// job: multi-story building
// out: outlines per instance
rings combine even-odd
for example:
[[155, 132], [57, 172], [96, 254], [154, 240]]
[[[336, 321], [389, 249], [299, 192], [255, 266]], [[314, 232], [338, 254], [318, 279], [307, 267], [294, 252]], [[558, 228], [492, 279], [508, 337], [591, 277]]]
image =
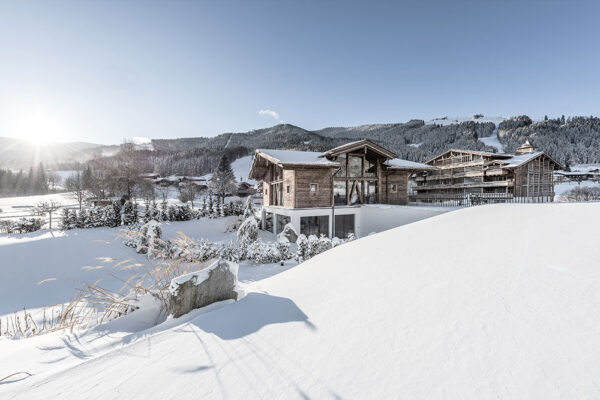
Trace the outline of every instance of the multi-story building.
[[263, 208], [262, 228], [278, 233], [290, 222], [299, 233], [343, 237], [347, 237], [349, 233], [360, 235], [360, 210], [363, 205], [374, 204], [392, 204], [403, 205], [408, 203], [408, 179], [410, 174], [428, 170], [436, 170], [432, 166], [399, 159], [396, 154], [368, 140], [363, 140], [343, 145], [323, 153], [285, 150], [256, 150], [249, 177], [262, 182]]
[[457, 202], [457, 204], [515, 201], [530, 202], [545, 202], [554, 200], [554, 187], [553, 176], [554, 170], [564, 169], [561, 165], [546, 153], [537, 150], [527, 141], [524, 145], [517, 149], [515, 154], [496, 153], [451, 149], [425, 162], [436, 169], [418, 172], [415, 178], [416, 185], [411, 188], [411, 200], [422, 202]]

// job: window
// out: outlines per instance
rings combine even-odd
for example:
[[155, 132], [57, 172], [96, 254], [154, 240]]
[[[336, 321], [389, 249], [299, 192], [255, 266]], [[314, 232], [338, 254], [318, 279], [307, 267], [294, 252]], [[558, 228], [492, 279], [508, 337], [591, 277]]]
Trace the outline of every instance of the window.
[[282, 232], [285, 225], [291, 222], [291, 220], [289, 216], [281, 215], [277, 214], [277, 228], [276, 233], [278, 234]]
[[397, 191], [397, 184], [392, 184], [391, 187], [391, 191], [392, 193], [396, 193]]
[[267, 195], [268, 195], [268, 188], [265, 187], [264, 194]]
[[329, 237], [329, 216], [311, 216], [309, 217], [301, 217], [300, 221], [301, 227], [301, 233], [307, 236], [314, 235], [318, 237], [322, 234]]
[[347, 190], [346, 185], [346, 181], [336, 181], [338, 180], [334, 181], [334, 204], [337, 205], [346, 205], [347, 203], [346, 196]]
[[365, 193], [365, 203], [369, 204], [373, 204], [377, 203], [377, 196], [378, 198], [377, 189], [377, 181], [369, 181], [364, 183]]
[[364, 176], [367, 177], [376, 177], [377, 175], [377, 166], [375, 161], [373, 161], [365, 159], [365, 172]]
[[265, 230], [267, 231], [271, 231], [272, 233], [273, 227], [273, 214], [268, 212], [267, 212], [263, 215], [265, 215]]
[[290, 191], [290, 185], [287, 185], [286, 188], [286, 193], [288, 193], [289, 195]]
[[347, 159], [345, 154], [341, 154], [343, 155], [339, 155], [335, 161], [339, 163], [340, 167], [339, 171], [336, 172], [336, 176], [340, 177], [344, 177], [347, 176]]
[[348, 161], [348, 176], [353, 177], [361, 177], [362, 175], [363, 162], [363, 158], [359, 156], [349, 156]]
[[355, 221], [354, 215], [335, 215], [335, 236], [339, 238], [343, 239], [347, 238], [350, 233], [354, 234], [354, 219]]
[[318, 189], [318, 184], [316, 183], [311, 183], [310, 186], [310, 193], [316, 194]]

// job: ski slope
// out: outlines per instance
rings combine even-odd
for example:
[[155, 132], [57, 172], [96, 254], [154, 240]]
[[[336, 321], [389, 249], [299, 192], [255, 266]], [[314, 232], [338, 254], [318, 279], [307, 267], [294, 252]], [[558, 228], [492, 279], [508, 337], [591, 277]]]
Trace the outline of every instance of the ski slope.
[[600, 397], [600, 255], [599, 249], [600, 204], [499, 204], [458, 210], [357, 240], [322, 254], [290, 270], [247, 286], [248, 295], [236, 303], [220, 303], [146, 330], [135, 330], [149, 324], [127, 324], [127, 318], [145, 319], [136, 312], [83, 335], [47, 335], [19, 341], [0, 340], [0, 377], [19, 370], [34, 374], [0, 386], [0, 399], [125, 399], [204, 398], [208, 399], [301, 398], [330, 399], [348, 398], [469, 399], [514, 398], [539, 399], [579, 399]]

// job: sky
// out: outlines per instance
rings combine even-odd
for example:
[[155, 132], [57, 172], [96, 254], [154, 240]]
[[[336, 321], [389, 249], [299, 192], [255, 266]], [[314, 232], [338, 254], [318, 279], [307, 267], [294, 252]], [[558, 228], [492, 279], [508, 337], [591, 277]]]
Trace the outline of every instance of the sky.
[[600, 115], [600, 1], [397, 1], [393, 2], [311, 1], [10, 1], [0, 0], [0, 135], [43, 141], [81, 141], [97, 143], [119, 143], [129, 137], [164, 138], [207, 136], [228, 132], [241, 132], [289, 122], [307, 129], [471, 115], [506, 116], [525, 114], [535, 117], [569, 115]]

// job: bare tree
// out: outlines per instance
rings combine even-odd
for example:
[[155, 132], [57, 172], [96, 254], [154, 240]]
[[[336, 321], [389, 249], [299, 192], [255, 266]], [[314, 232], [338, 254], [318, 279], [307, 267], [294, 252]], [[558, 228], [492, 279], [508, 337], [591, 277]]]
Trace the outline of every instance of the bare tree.
[[71, 192], [71, 197], [75, 199], [78, 202], [80, 211], [82, 209], [82, 205], [86, 195], [86, 191], [84, 188], [84, 183], [82, 178], [82, 174], [78, 171], [77, 172], [68, 177], [66, 181], [66, 187], [69, 192]]
[[46, 178], [49, 186], [51, 190], [53, 190], [57, 187], [56, 186], [60, 181], [60, 177], [57, 173], [53, 171], [49, 171]]
[[49, 216], [49, 229], [52, 229], [52, 214], [58, 210], [61, 206], [61, 204], [54, 200], [49, 200], [47, 201], [40, 201], [34, 209], [34, 213], [38, 215], [44, 217], [47, 213]]
[[192, 209], [194, 208], [194, 200], [196, 199], [198, 191], [196, 185], [190, 182], [186, 183], [188, 184], [178, 186], [179, 192], [179, 200], [185, 203], [190, 201]]

